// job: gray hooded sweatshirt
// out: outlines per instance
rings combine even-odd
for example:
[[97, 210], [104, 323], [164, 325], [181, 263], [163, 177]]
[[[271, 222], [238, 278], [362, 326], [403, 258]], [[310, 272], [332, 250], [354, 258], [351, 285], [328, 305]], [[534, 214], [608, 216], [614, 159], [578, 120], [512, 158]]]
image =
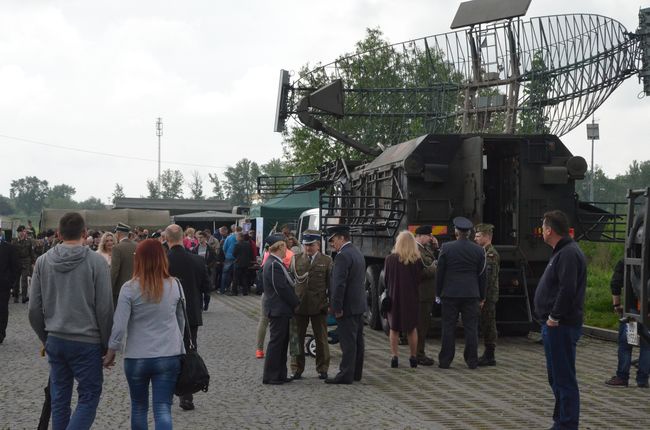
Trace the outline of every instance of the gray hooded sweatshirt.
[[109, 266], [103, 257], [84, 246], [59, 244], [37, 259], [33, 273], [29, 307], [29, 322], [40, 339], [44, 344], [48, 335], [68, 340], [91, 343], [99, 343], [106, 349], [111, 330], [114, 310]]

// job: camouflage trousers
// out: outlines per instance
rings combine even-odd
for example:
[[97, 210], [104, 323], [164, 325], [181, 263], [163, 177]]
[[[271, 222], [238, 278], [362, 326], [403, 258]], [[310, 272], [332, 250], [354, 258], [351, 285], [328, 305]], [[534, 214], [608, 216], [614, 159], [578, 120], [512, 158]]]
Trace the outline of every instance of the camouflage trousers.
[[13, 292], [12, 294], [15, 298], [19, 297], [19, 293], [21, 293], [20, 295], [23, 299], [27, 298], [28, 292], [28, 277], [32, 276], [32, 271], [31, 264], [21, 264], [21, 270], [20, 275], [15, 281], [13, 288], [12, 287]]
[[489, 346], [487, 345], [495, 346], [497, 337], [496, 320], [496, 302], [486, 301], [483, 306], [481, 313], [481, 317], [480, 322], [482, 335], [484, 339], [484, 345]]

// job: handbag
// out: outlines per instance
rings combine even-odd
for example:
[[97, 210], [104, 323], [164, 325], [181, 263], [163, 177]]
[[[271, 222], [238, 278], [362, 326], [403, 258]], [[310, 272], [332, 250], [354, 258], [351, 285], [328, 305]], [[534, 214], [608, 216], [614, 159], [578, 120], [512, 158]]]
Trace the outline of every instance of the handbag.
[[387, 313], [391, 311], [392, 305], [392, 300], [388, 293], [388, 289], [385, 289], [381, 294], [379, 299], [380, 301], [380, 314], [385, 317]]
[[[198, 353], [190, 335], [189, 340], [189, 347], [185, 354], [181, 355], [181, 369], [178, 376], [174, 392], [178, 396], [184, 396], [196, 393], [200, 391], [206, 392], [208, 391], [210, 375], [204, 362]], [[177, 284], [179, 291], [185, 322], [185, 327], [188, 331], [189, 323], [185, 308], [185, 301], [180, 284], [177, 279]]]

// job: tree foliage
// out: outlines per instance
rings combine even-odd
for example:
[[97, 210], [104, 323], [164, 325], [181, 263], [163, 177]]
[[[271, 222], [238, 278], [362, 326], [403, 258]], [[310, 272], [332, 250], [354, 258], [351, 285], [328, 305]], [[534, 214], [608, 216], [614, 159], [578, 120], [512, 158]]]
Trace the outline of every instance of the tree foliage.
[[204, 200], [205, 198], [203, 191], [203, 179], [198, 171], [194, 170], [192, 173], [191, 180], [187, 183], [190, 193], [190, 198], [197, 200]]
[[165, 169], [160, 176], [160, 185], [156, 180], [148, 179], [146, 183], [148, 191], [148, 198], [153, 199], [183, 199], [183, 186], [185, 182], [183, 175], [179, 170]]
[[74, 187], [64, 184], [59, 184], [61, 185], [56, 185], [51, 188], [48, 193], [48, 198], [53, 199], [71, 199], [76, 194], [76, 190]]
[[[301, 87], [318, 88], [337, 78], [341, 78], [345, 88], [367, 89], [378, 88], [408, 88], [431, 86], [433, 90], [419, 93], [417, 99], [407, 98], [399, 91], [387, 92], [375, 97], [372, 92], [347, 92], [345, 105], [356, 112], [414, 111], [421, 112], [436, 110], [438, 119], [419, 117], [407, 119], [387, 116], [371, 122], [364, 118], [350, 115], [338, 120], [329, 117], [324, 121], [359, 142], [374, 149], [379, 145], [388, 146], [425, 134], [431, 129], [455, 128], [456, 116], [444, 114], [457, 110], [458, 96], [457, 88], [447, 88], [443, 85], [434, 87], [434, 83], [461, 83], [462, 77], [445, 59], [443, 53], [433, 48], [418, 50], [414, 44], [400, 48], [390, 46], [380, 29], [367, 29], [365, 38], [357, 43], [354, 53], [341, 55], [338, 61], [343, 67], [337, 69], [337, 76], [327, 76], [325, 69], [316, 69], [305, 64], [299, 71]], [[350, 159], [369, 159], [365, 155], [297, 123], [283, 134], [284, 157], [295, 169], [297, 173], [313, 173], [324, 163], [339, 158]]]
[[124, 190], [122, 185], [116, 182], [114, 190], [111, 196], [111, 201], [114, 203], [116, 199], [120, 198], [124, 198], [125, 196]]
[[530, 82], [524, 89], [524, 95], [528, 97], [523, 109], [519, 114], [518, 122], [519, 122], [518, 132], [523, 134], [542, 133], [549, 133], [548, 118], [544, 113], [544, 109], [548, 98], [548, 94], [552, 87], [551, 78], [544, 74], [548, 69], [544, 61], [542, 51], [538, 51], [533, 56], [530, 74]]
[[92, 196], [87, 199], [78, 203], [78, 208], [80, 209], [95, 210], [102, 209], [106, 209], [106, 205], [98, 198]]
[[212, 184], [212, 195], [211, 199], [221, 200], [225, 200], [224, 192], [219, 179], [218, 175], [210, 173], [208, 175], [210, 183]]
[[157, 181], [151, 180], [153, 179], [148, 179], [146, 183], [148, 194], [147, 198], [152, 199], [159, 199], [161, 194], [160, 195], [159, 187]]
[[10, 215], [14, 213], [15, 209], [10, 199], [4, 196], [0, 195], [0, 215]]
[[48, 181], [40, 179], [34, 176], [26, 176], [26, 177], [12, 181], [10, 188], [10, 196], [14, 201], [17, 210], [21, 211], [27, 214], [33, 214], [41, 212], [49, 191]]
[[226, 170], [224, 174], [226, 180], [223, 185], [227, 199], [234, 205], [239, 205], [250, 206], [252, 203], [257, 190], [257, 177], [260, 176], [260, 169], [257, 163], [245, 158], [236, 162], [235, 166], [229, 166]]

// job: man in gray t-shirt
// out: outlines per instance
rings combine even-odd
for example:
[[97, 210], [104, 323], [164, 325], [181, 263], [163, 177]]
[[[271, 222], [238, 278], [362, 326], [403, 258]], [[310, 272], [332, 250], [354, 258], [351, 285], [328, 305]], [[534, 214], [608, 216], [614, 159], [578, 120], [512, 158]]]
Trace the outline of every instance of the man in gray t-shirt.
[[[73, 212], [63, 215], [58, 226], [62, 242], [37, 259], [33, 273], [31, 295], [29, 303], [29, 322], [45, 347], [50, 367], [50, 376], [52, 404], [52, 425], [54, 429], [61, 428], [87, 429], [92, 426], [102, 390], [103, 377], [102, 368], [102, 357], [106, 349], [112, 326], [113, 310], [110, 270], [104, 258], [83, 245], [86, 230], [84, 221], [80, 214]], [[78, 402], [74, 413], [70, 416], [70, 401], [75, 378], [78, 383]]]

